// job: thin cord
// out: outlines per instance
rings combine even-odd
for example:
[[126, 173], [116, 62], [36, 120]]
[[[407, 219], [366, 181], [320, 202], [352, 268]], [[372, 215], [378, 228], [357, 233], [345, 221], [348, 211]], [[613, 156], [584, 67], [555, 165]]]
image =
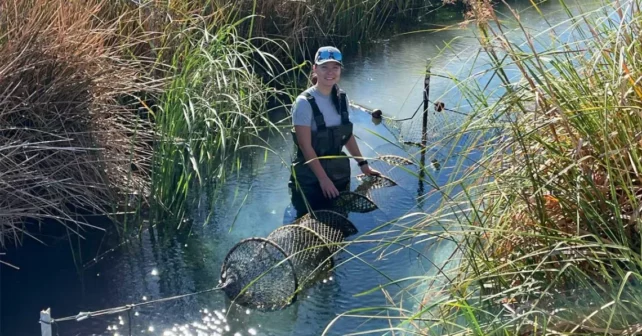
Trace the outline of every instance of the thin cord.
[[422, 102], [413, 113], [412, 116], [405, 118], [400, 119], [390, 118], [383, 116], [384, 119], [387, 119], [391, 121], [403, 121], [412, 120], [420, 110], [423, 104], [423, 102]]
[[[170, 297], [154, 300], [141, 302], [118, 307], [111, 308], [90, 312], [80, 312], [76, 315], [64, 317], [62, 318], [52, 319], [51, 324], [56, 324], [54, 323], [74, 320], [81, 320], [92, 317], [114, 314], [122, 312], [127, 311], [131, 312], [131, 310], [137, 307], [143, 306], [155, 303], [170, 301], [192, 296], [198, 295], [217, 290], [224, 288], [223, 284], [212, 288], [192, 293], [178, 295]], [[131, 327], [131, 318], [130, 320], [130, 329]], [[48, 322], [40, 321], [46, 323]]]

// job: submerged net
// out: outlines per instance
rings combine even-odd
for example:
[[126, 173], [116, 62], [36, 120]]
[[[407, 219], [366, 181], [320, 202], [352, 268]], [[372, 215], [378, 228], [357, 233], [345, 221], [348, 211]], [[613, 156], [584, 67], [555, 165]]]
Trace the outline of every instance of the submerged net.
[[314, 220], [323, 224], [324, 225], [330, 227], [327, 229], [337, 231], [341, 234], [343, 238], [356, 234], [358, 231], [352, 222], [346, 217], [337, 212], [329, 210], [316, 210], [301, 217], [294, 222], [296, 224], [306, 225], [307, 221]]
[[228, 297], [241, 305], [254, 307], [267, 310], [278, 309], [294, 302], [296, 290], [298, 286], [294, 265], [284, 250], [272, 241], [262, 238], [250, 238], [240, 242], [231, 249], [223, 262], [224, 266], [221, 273], [222, 288]]
[[[371, 114], [376, 125], [382, 123], [399, 142], [408, 145], [432, 147], [447, 147], [467, 143], [474, 140], [494, 138], [500, 134], [509, 120], [504, 116], [478, 115], [474, 113], [467, 113], [447, 108], [443, 102], [435, 102], [429, 101], [429, 105], [424, 114], [423, 101], [410, 117], [398, 119], [384, 116], [377, 110], [373, 111], [357, 105], [352, 106]], [[426, 120], [424, 129], [424, 115]]]
[[332, 263], [331, 252], [326, 241], [317, 233], [308, 227], [294, 224], [280, 227], [271, 233], [267, 238], [283, 248], [292, 261], [299, 286], [304, 287], [318, 275], [332, 268]]
[[359, 213], [367, 213], [378, 209], [377, 205], [369, 198], [361, 193], [351, 192], [341, 192], [339, 197], [335, 198], [333, 201], [333, 208], [342, 213], [354, 212]]
[[[294, 302], [298, 292], [304, 289], [333, 267], [333, 255], [343, 246], [345, 237], [358, 233], [356, 227], [347, 218], [345, 214], [352, 212], [369, 212], [377, 209], [377, 205], [366, 196], [353, 192], [343, 192], [334, 201], [333, 210], [317, 210], [298, 219], [292, 224], [280, 227], [269, 234], [267, 238], [251, 238], [240, 242], [230, 250], [223, 263], [221, 274], [222, 287], [227, 296], [237, 304], [262, 310], [274, 310], [283, 308]], [[386, 185], [393, 185], [392, 182], [385, 182]]]
[[415, 163], [410, 160], [404, 157], [399, 156], [395, 155], [379, 155], [378, 159], [387, 163], [394, 166], [401, 166], [412, 165]]

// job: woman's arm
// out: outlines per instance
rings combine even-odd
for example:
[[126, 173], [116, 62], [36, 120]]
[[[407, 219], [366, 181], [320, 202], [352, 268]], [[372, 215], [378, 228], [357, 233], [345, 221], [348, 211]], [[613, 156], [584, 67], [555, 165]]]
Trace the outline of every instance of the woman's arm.
[[358, 162], [360, 162], [364, 160], [361, 153], [355, 138], [354, 139], [354, 135], [351, 135], [351, 136], [345, 145], [346, 148], [354, 159]]
[[303, 154], [307, 164], [311, 169], [319, 181], [322, 190], [325, 197], [336, 197], [340, 195], [334, 184], [328, 177], [319, 160], [311, 142], [311, 127], [295, 125], [295, 132], [298, 144]]

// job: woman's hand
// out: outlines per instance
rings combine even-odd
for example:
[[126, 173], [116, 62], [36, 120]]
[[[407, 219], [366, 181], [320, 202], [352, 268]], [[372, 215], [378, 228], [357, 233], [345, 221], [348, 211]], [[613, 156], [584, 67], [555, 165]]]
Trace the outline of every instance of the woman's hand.
[[370, 176], [381, 176], [381, 173], [374, 169], [371, 169], [368, 164], [363, 164], [365, 165], [360, 166], [360, 168], [363, 174]]
[[339, 192], [332, 181], [327, 177], [324, 178], [319, 180], [320, 186], [322, 190], [324, 197], [329, 198], [335, 198], [339, 196]]

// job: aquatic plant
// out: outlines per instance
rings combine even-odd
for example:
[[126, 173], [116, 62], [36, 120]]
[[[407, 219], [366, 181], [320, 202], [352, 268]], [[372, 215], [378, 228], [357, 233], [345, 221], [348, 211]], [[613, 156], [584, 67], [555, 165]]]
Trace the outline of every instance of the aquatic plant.
[[260, 130], [274, 126], [268, 117], [267, 100], [278, 92], [264, 83], [257, 73], [255, 58], [261, 58], [265, 66], [260, 70], [272, 77], [279, 76], [276, 72], [283, 68], [279, 61], [270, 54], [263, 52], [252, 44], [260, 40], [267, 44], [276, 42], [265, 39], [246, 40], [238, 36], [234, 25], [209, 24], [201, 20], [202, 28], [197, 22], [189, 24], [180, 37], [181, 43], [173, 57], [172, 68], [177, 70], [171, 75], [172, 81], [159, 100], [155, 117], [158, 138], [154, 153], [154, 166], [152, 178], [152, 190], [160, 216], [168, 212], [180, 221], [185, 217], [190, 195], [205, 187], [217, 186], [225, 180], [225, 175], [235, 167], [229, 163], [234, 162], [242, 153], [243, 145], [249, 145], [252, 137], [259, 142]]

